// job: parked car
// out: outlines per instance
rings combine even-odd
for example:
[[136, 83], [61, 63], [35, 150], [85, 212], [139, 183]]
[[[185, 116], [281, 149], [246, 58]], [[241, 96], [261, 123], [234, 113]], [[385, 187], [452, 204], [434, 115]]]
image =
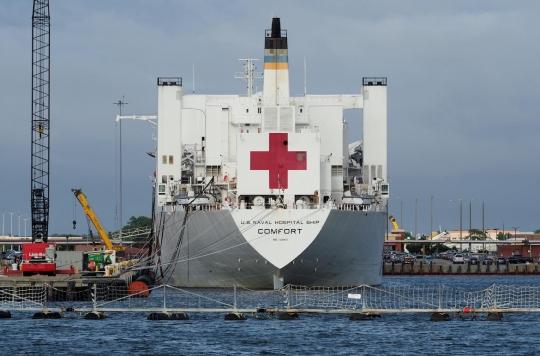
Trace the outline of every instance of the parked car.
[[508, 258], [508, 263], [512, 264], [527, 263], [533, 263], [533, 259], [530, 257], [528, 257], [520, 255], [513, 255]]
[[455, 264], [464, 264], [465, 262], [463, 254], [455, 254], [452, 259], [452, 263]]
[[480, 261], [479, 257], [475, 256], [471, 256], [469, 259], [469, 264], [473, 265], [477, 265], [481, 262]]
[[494, 258], [489, 256], [485, 258], [484, 258], [482, 262], [483, 265], [489, 265], [494, 264]]
[[403, 263], [406, 264], [414, 264], [415, 260], [415, 257], [412, 255], [405, 255], [403, 258]]
[[506, 264], [507, 262], [506, 258], [505, 258], [501, 256], [502, 257], [498, 257], [496, 261], [497, 261], [498, 264]]

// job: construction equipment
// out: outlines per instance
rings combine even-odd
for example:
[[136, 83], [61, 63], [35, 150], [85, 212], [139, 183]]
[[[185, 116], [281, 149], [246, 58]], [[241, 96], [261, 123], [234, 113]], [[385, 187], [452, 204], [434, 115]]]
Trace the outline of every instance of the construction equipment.
[[397, 220], [394, 216], [390, 215], [389, 218], [389, 219], [391, 223], [393, 228], [392, 231], [395, 232], [399, 230], [399, 226], [397, 222]]
[[22, 246], [23, 253], [20, 268], [24, 275], [41, 274], [56, 275], [55, 246], [47, 243], [48, 237], [49, 209], [49, 151], [50, 137], [49, 133], [50, 123], [50, 29], [49, 0], [34, 0], [32, 18], [32, 66], [31, 121], [31, 202], [32, 242]]
[[120, 251], [124, 249], [122, 246], [114, 246], [107, 232], [101, 223], [99, 219], [89, 204], [86, 196], [81, 189], [71, 189], [83, 209], [85, 214], [94, 226], [99, 236], [108, 251], [109, 250]]
[[31, 109], [32, 114], [31, 157], [31, 203], [32, 225], [32, 241], [47, 242], [48, 236], [49, 204], [49, 151], [50, 137], [49, 133], [50, 123], [50, 29], [49, 0], [33, 0], [32, 27], [32, 86]]

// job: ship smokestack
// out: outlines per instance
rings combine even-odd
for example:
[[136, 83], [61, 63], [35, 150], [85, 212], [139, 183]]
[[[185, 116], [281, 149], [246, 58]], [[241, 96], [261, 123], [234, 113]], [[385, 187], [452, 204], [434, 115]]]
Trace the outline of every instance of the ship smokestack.
[[280, 18], [273, 18], [272, 21], [271, 34], [271, 38], [281, 38], [281, 31]]
[[265, 30], [265, 44], [264, 67], [264, 81], [263, 94], [265, 101], [268, 105], [289, 105], [289, 82], [288, 59], [288, 50], [287, 31], [281, 29], [280, 18], [273, 17], [271, 29]]

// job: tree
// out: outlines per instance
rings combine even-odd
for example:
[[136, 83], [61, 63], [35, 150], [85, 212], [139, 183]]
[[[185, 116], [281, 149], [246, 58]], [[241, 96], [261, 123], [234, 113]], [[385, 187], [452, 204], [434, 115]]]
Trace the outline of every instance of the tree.
[[135, 216], [131, 216], [128, 221], [128, 223], [122, 228], [125, 229], [145, 228], [153, 226], [152, 225], [152, 219], [148, 217], [144, 216], [140, 216], [136, 217]]
[[536, 234], [540, 234], [540, 229], [538, 229], [533, 232]]
[[498, 233], [497, 234], [497, 240], [506, 240], [510, 238], [510, 233], [506, 233], [500, 232]]

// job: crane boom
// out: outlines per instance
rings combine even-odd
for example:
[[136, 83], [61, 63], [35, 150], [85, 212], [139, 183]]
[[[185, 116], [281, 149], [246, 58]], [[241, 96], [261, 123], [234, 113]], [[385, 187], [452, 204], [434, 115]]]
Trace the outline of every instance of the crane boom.
[[89, 204], [86, 196], [81, 189], [72, 189], [72, 191], [79, 202], [83, 210], [86, 215], [90, 220], [96, 229], [97, 232], [104, 244], [108, 250], [116, 250], [107, 232], [101, 223], [99, 219]]
[[32, 65], [31, 124], [31, 191], [32, 241], [40, 241], [47, 242], [48, 236], [49, 214], [49, 151], [50, 137], [49, 133], [50, 123], [50, 27], [49, 0], [33, 0], [32, 27]]

